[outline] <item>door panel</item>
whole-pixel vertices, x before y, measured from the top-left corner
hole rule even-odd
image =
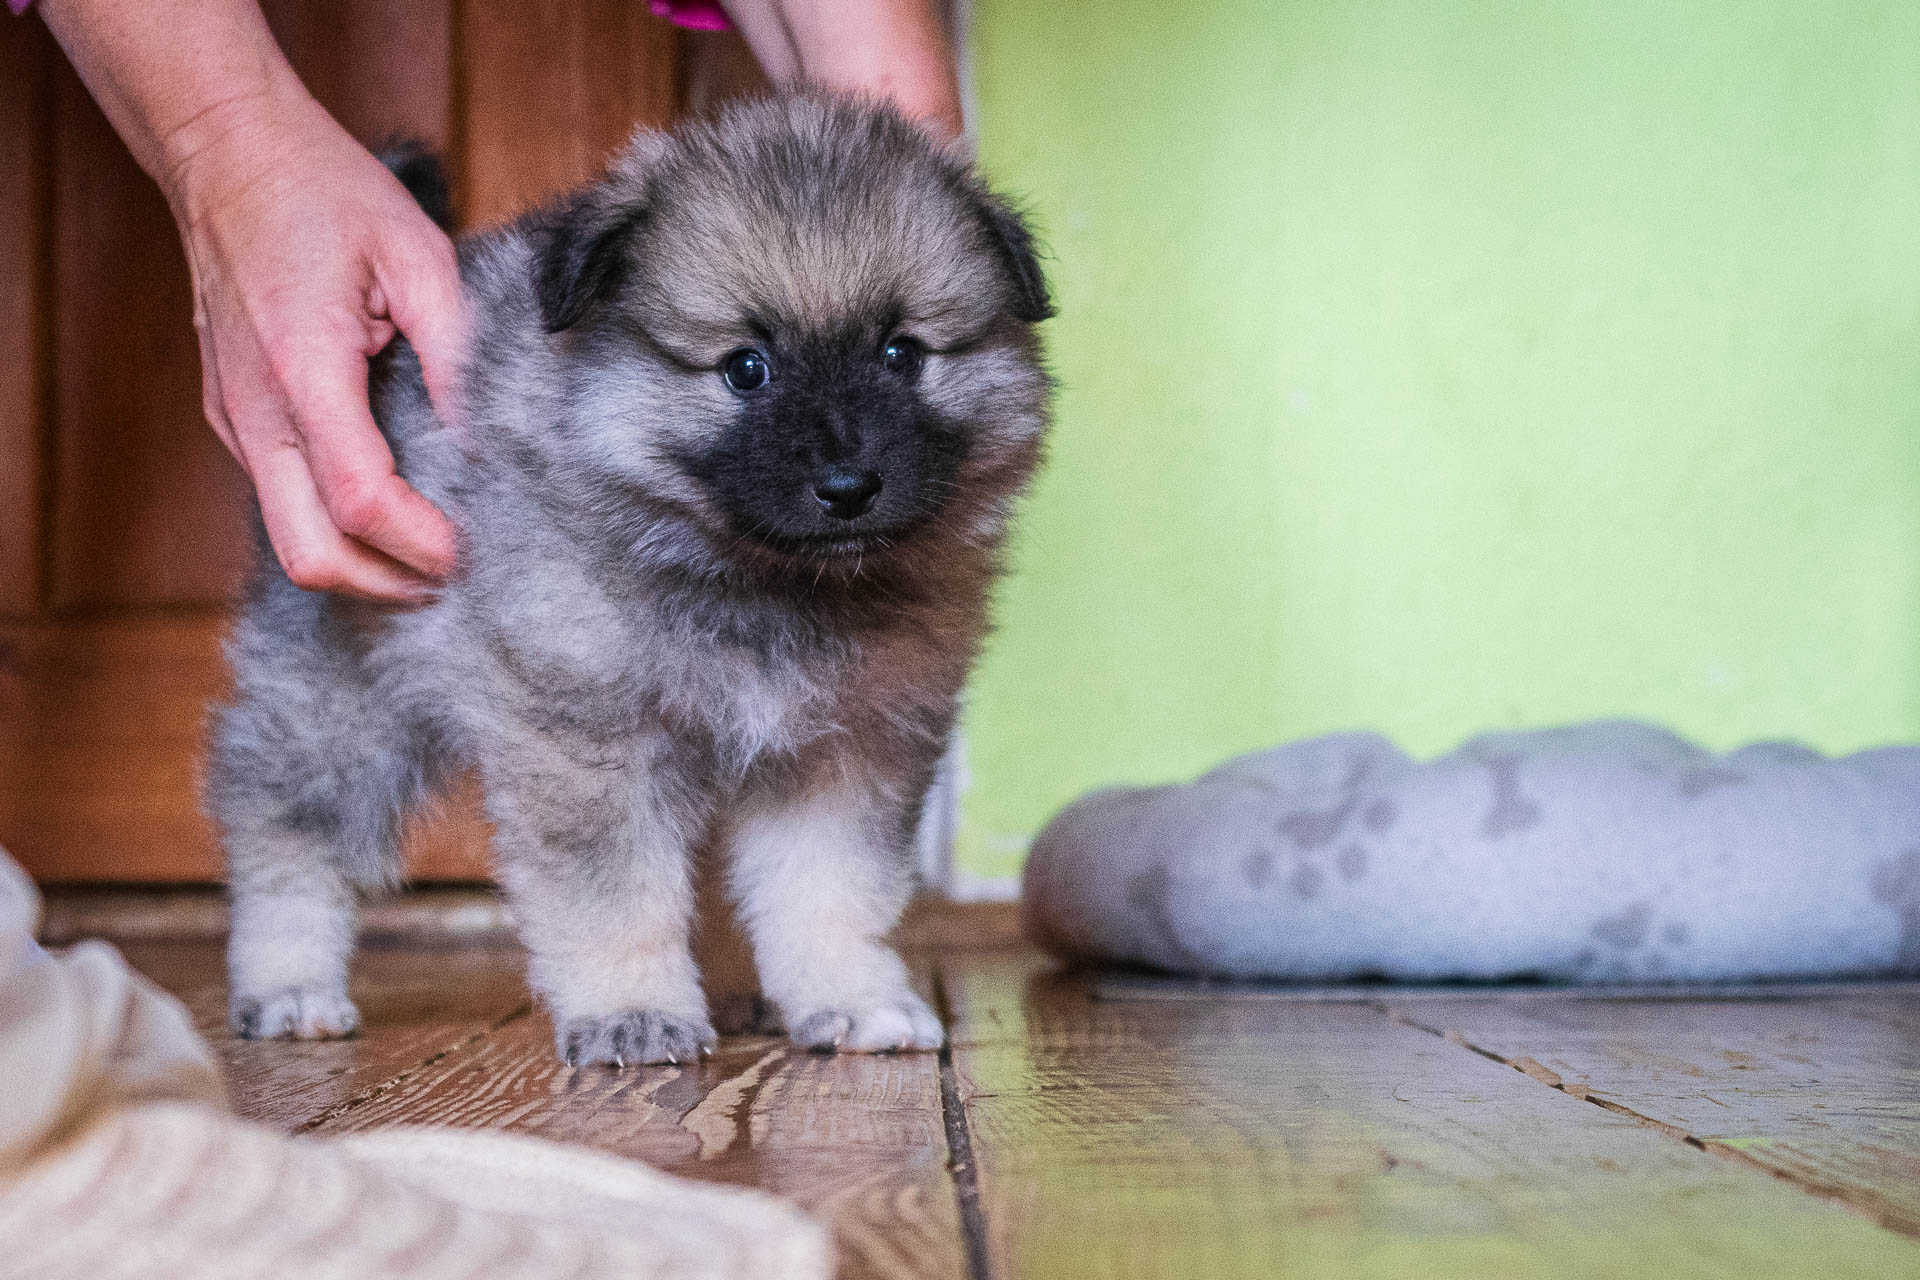
[[[48,480],[43,456],[44,376],[48,334],[41,301],[50,278],[45,254],[52,42],[39,22],[0,21],[0,172],[10,176],[0,187],[0,334],[9,335],[0,345],[0,617],[23,615],[37,609],[40,595],[41,525]]]
[[[678,41],[674,30],[631,0],[586,0],[568,4],[530,5],[513,0],[470,0],[459,8],[459,34],[464,80],[459,124],[466,144],[462,203],[470,226],[489,226],[597,173],[638,125],[661,126],[672,120],[678,105]]]
[[[200,410],[200,379],[187,270],[165,201],[128,154],[73,72],[62,64],[55,75],[53,356],[56,441],[51,604],[57,610],[214,603],[226,599],[247,561],[246,480],[204,423]]]
[[[37,20],[0,22],[0,171],[27,178],[0,186],[0,331],[26,337],[0,345],[0,727],[0,841],[42,880],[155,882],[218,879],[218,848],[198,806],[206,707],[227,685],[219,647],[226,611],[249,557],[250,489],[204,423],[185,268],[165,203],[119,144]],[[439,0],[318,5],[269,0],[268,18],[315,95],[365,142],[406,133],[445,149],[471,222],[494,220],[590,175],[636,124],[667,124],[679,104],[679,36],[632,0],[554,6]],[[485,830],[471,785],[409,844],[412,874],[432,879],[484,877]]]
[[[270,0],[263,6],[274,33],[309,90],[353,136],[370,146],[404,135],[445,151],[451,141],[453,68],[452,57],[453,17],[449,0],[339,0],[319,5],[307,0]]]
[[[215,612],[194,611],[177,614],[131,613],[115,618],[0,623],[0,839],[36,876],[50,880],[156,881],[215,878],[214,848],[198,811],[197,779],[207,703],[227,686],[216,640],[223,622]]]

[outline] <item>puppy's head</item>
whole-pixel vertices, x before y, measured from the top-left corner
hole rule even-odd
[[[810,575],[943,542],[991,545],[1037,460],[1049,393],[1032,327],[1052,310],[1030,238],[1018,216],[982,186],[966,162],[887,109],[821,96],[800,96],[737,106],[711,123],[637,138],[608,177],[532,223],[532,273],[545,340],[567,383],[565,429],[604,478],[687,535],[670,540],[675,555]]]

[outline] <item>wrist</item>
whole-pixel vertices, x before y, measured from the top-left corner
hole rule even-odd
[[[258,92],[221,99],[170,138],[166,162],[154,175],[184,236],[189,236],[219,210],[247,198],[245,192],[258,188],[273,189],[289,179],[326,167],[328,149],[336,142],[354,145],[321,106],[294,80],[291,91]]]
[[[309,98],[272,37],[256,0],[40,0],[39,14],[139,164],[174,200],[182,175],[230,135],[252,131],[264,115]]]
[[[237,87],[205,102],[157,135],[153,177],[178,215],[190,207],[204,189],[251,167],[275,148],[274,140],[300,125],[308,111],[318,107],[290,72],[283,83],[265,82]]]

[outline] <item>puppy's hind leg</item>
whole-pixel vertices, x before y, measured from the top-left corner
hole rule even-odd
[[[396,749],[392,730],[336,694],[320,705],[298,699],[250,697],[243,684],[241,702],[218,715],[208,781],[208,808],[221,827],[228,865],[231,920],[228,950],[230,1027],[240,1038],[328,1038],[353,1034],[360,1016],[347,993],[348,964],[354,941],[358,889],[384,886],[397,876],[397,823],[422,790],[420,771],[404,748]]]
[[[354,943],[356,908],[354,888],[324,837],[295,827],[267,825],[251,830],[228,830],[231,921],[228,948],[230,1029],[242,1039],[331,1038],[352,1035],[361,1018],[347,991],[348,962]]]

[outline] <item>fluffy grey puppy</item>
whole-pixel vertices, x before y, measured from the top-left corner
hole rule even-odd
[[[765,994],[800,1045],[866,1051],[938,1047],[943,1031],[884,939],[910,891],[910,836],[979,642],[1008,514],[1039,459],[1050,393],[1033,328],[1051,309],[1026,228],[957,155],[885,109],[809,94],[733,107],[712,122],[636,138],[607,176],[564,201],[459,246],[474,324],[456,432],[439,429],[404,344],[373,364],[374,407],[406,478],[446,510],[463,532],[460,572],[435,605],[407,612],[299,590],[265,556],[229,645],[237,696],[217,713],[207,801],[224,834],[232,884],[231,1027],[242,1037],[334,1037],[358,1024],[345,986],[357,893],[396,878],[398,827],[453,769],[476,765],[484,781],[498,876],[530,953],[530,983],[553,1013],[560,1053],[573,1064],[688,1061],[715,1041],[689,941],[692,851],[720,849]]]

